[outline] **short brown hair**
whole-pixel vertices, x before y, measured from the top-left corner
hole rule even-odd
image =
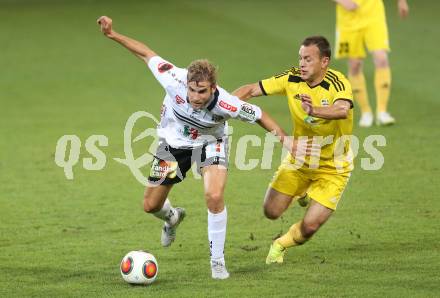
[[[310,36],[305,39],[302,43],[303,47],[304,46],[316,45],[319,49],[321,58],[324,57],[328,57],[330,60],[331,56],[331,49],[330,44],[326,38],[322,36]]]
[[[199,59],[191,62],[187,69],[188,70],[187,79],[188,83],[191,82],[198,82],[207,81],[211,83],[211,85],[215,85],[217,80],[217,69],[211,62],[206,59]]]

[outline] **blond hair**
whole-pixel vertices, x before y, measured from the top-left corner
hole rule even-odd
[[[191,62],[187,69],[188,70],[187,79],[188,83],[193,82],[199,83],[198,82],[206,81],[210,82],[212,86],[216,85],[217,77],[217,69],[211,62],[206,59],[199,59]]]

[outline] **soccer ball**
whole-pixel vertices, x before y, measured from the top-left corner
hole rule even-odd
[[[121,262],[120,267],[120,271],[122,276],[125,281],[131,284],[150,284],[155,281],[158,273],[158,264],[155,257],[151,254],[147,252],[143,251],[132,251],[125,255]]]

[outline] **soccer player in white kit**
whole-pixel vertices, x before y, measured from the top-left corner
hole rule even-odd
[[[223,194],[227,178],[227,119],[233,118],[252,123],[257,123],[266,130],[272,132],[283,142],[285,134],[281,127],[258,107],[240,100],[223,89],[216,84],[216,68],[206,60],[195,60],[186,69],[180,68],[160,57],[146,45],[112,30],[112,20],[104,15],[97,20],[105,36],[119,43],[145,62],[155,77],[166,91],[161,114],[161,120],[157,130],[159,138],[159,145],[153,162],[144,196],[144,210],[164,221],[161,239],[162,246],[169,246],[175,240],[177,227],[185,215],[185,209],[171,206],[168,195],[173,185],[182,181],[193,163],[196,162],[203,177],[205,198],[208,210],[208,235],[211,253],[211,271],[213,279],[225,279],[229,277],[224,258],[224,247],[226,231],[227,215]]]

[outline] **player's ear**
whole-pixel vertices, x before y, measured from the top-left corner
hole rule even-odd
[[[328,66],[330,62],[330,58],[328,57],[323,57],[321,61],[323,68],[329,67]]]
[[[217,87],[217,85],[216,84],[212,84],[211,87],[211,92],[214,93]]]

